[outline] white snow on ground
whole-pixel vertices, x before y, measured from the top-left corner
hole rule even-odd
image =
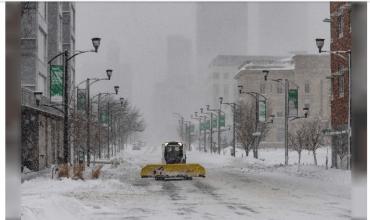
[[[157,163],[161,161],[160,147],[149,146],[141,150],[124,150],[116,159],[122,163],[116,167],[105,165],[103,169],[101,178],[97,180],[73,180],[69,179],[53,180],[46,174],[24,182],[21,187],[22,195],[22,219],[64,219],[102,219],[106,220],[115,219],[266,219],[348,219],[350,215],[350,171],[331,169],[325,170],[325,163],[326,149],[319,150],[318,155],[319,166],[313,166],[313,154],[303,153],[302,160],[305,164],[298,168],[295,157],[296,152],[290,152],[290,166],[280,166],[284,159],[284,149],[260,149],[259,156],[264,160],[238,155],[234,158],[226,154],[219,155],[194,151],[188,153],[188,162],[194,162],[202,164],[207,170],[207,178],[195,178],[191,181],[156,181],[152,179],[141,179],[139,173],[142,166],[148,163]]]

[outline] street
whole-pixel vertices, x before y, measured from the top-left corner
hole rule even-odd
[[[214,155],[202,153],[196,151],[188,152],[189,162],[196,162],[202,164],[207,170],[206,178],[196,178],[186,181],[156,181],[152,179],[141,179],[139,175],[141,165],[160,161],[160,151],[153,147],[147,147],[141,150],[125,150],[116,159],[121,162],[116,168],[109,165],[105,165],[101,179],[95,180],[76,181],[71,179],[51,180],[49,176],[41,176],[22,183],[22,219],[161,219],[311,219],[350,219],[350,172],[341,170],[303,165],[298,173],[296,166],[291,165],[287,167],[276,165],[272,165],[249,158],[235,158],[225,155]]]

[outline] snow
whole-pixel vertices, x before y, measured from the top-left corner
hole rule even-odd
[[[290,160],[289,166],[282,166],[284,159],[284,149],[260,149],[259,153],[260,159],[254,159],[251,154],[247,157],[241,156],[244,152],[238,149],[236,157],[230,156],[230,147],[224,150],[225,154],[220,155],[194,151],[188,153],[188,162],[201,163],[207,170],[206,178],[195,178],[191,181],[156,181],[152,179],[140,179],[139,174],[141,167],[148,163],[157,163],[161,161],[160,147],[146,147],[140,150],[133,150],[129,148],[119,154],[114,160],[120,162],[117,166],[105,165],[102,170],[101,179],[73,180],[65,178],[60,180],[51,179],[49,173],[44,173],[36,178],[23,182],[21,187],[22,197],[22,219],[28,220],[39,219],[83,219],[102,219],[106,220],[115,219],[220,219],[224,218],[233,219],[348,219],[350,214],[350,171],[325,168],[326,147],[318,151],[318,166],[313,166],[313,156],[307,152],[302,152],[302,161],[305,165],[297,166],[295,152],[289,152]]]

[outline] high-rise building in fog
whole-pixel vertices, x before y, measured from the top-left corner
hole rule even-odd
[[[177,77],[182,76],[186,77],[191,74],[192,64],[192,44],[191,40],[183,36],[179,35],[171,35],[167,37],[167,75],[174,75]]]
[[[247,53],[248,17],[247,10],[248,8],[247,3],[210,3],[197,3],[196,14],[196,48],[197,74],[200,74],[204,76],[207,74],[207,68],[213,58],[220,54],[239,54],[243,55]]]

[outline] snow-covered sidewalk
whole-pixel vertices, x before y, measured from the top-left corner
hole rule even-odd
[[[102,219],[106,220],[115,219],[271,219],[348,219],[350,214],[350,171],[330,169],[326,170],[324,166],[307,165],[314,159],[308,155],[302,157],[304,164],[299,169],[294,163],[294,152],[290,153],[292,164],[287,166],[279,166],[284,157],[283,153],[280,161],[281,149],[269,149],[260,151],[260,156],[263,160],[241,157],[234,158],[227,155],[218,155],[193,151],[188,153],[188,162],[194,162],[202,164],[207,170],[207,178],[197,178],[190,181],[174,181],[164,182],[151,179],[141,179],[139,175],[141,167],[146,163],[160,162],[160,152],[158,148],[149,147],[138,151],[128,150],[124,151],[116,158],[122,162],[118,167],[107,165],[103,166],[101,178],[96,180],[73,180],[69,179],[53,180],[45,176],[41,176],[22,183],[22,219],[64,219]],[[326,149],[319,153],[319,165],[323,165],[322,158],[326,153]],[[271,157],[275,158],[276,162],[271,162]]]

